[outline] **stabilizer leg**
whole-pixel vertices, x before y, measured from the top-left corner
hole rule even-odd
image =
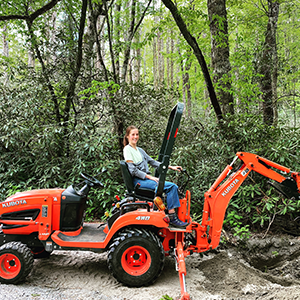
[[[181,288],[181,296],[180,300],[190,300],[190,296],[187,292],[185,279],[186,275],[186,269],[185,260],[182,242],[178,242],[176,250],[176,258],[177,266],[179,277],[180,284]]]

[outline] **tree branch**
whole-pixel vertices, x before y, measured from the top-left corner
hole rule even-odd
[[[223,119],[222,113],[212,82],[208,69],[205,59],[199,46],[196,40],[189,31],[185,22],[182,18],[177,8],[174,3],[170,0],[161,0],[164,4],[169,10],[173,16],[174,19],[178,27],[185,39],[193,50],[194,53],[199,63],[203,73],[206,84],[209,94],[211,102],[217,117],[219,121]]]
[[[21,15],[15,14],[3,16],[0,15],[0,21],[17,20],[17,19],[21,20],[25,20],[30,22],[31,23],[37,18],[48,11],[52,9],[60,0],[52,0],[47,4],[37,10],[36,11],[29,15]]]
[[[77,45],[77,49],[76,62],[74,73],[69,86],[69,90],[67,94],[66,100],[66,104],[64,110],[64,124],[66,125],[69,120],[69,114],[71,107],[71,106],[75,92],[76,83],[78,78],[79,77],[82,63],[83,50],[82,49],[83,39],[85,24],[88,0],[83,0],[82,3],[81,15],[79,29],[79,35]]]
[[[89,8],[92,12],[92,24],[93,32],[95,36],[96,46],[98,57],[100,63],[104,74],[105,81],[107,81],[109,80],[107,68],[106,68],[103,57],[102,58],[101,48],[101,44],[99,39],[99,35],[97,31],[97,19],[99,15],[93,8],[92,1],[90,0],[88,1],[89,7]],[[104,19],[102,26],[104,26],[104,24],[105,20]]]
[[[148,4],[147,5],[147,6],[142,14],[142,15],[139,21],[135,27],[133,32],[132,35],[133,36],[134,36],[140,26],[142,22],[145,17],[147,11],[150,6],[150,5],[152,2],[152,0],[149,0]]]
[[[38,46],[37,40],[32,27],[32,22],[28,20],[26,20],[27,25],[29,33],[31,40],[32,47],[35,51],[36,56],[40,63],[42,68],[42,73],[46,82],[46,84],[51,96],[51,98],[54,104],[54,108],[56,119],[56,124],[60,124],[61,117],[59,109],[59,104],[53,87],[51,83],[51,81],[47,73],[45,64]]]
[[[135,16],[135,12],[132,7],[132,13],[131,11],[132,17],[132,21],[130,27],[130,31],[129,36],[127,40],[127,47],[124,52],[124,59],[122,71],[122,80],[126,81],[125,80],[127,72],[129,60],[130,60],[130,56],[131,44],[135,34],[140,26],[152,1],[153,0],[149,0],[148,4],[143,13],[138,23],[134,27]]]
[[[116,73],[115,59],[114,54],[112,40],[111,33],[111,29],[109,20],[108,15],[108,11],[107,2],[104,0],[103,2],[106,14],[106,18],[107,28],[108,36],[109,46],[112,63],[112,67],[113,71],[114,80],[117,84],[119,81],[119,79]]]

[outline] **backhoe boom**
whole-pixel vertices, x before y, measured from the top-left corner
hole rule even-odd
[[[197,245],[189,249],[198,252],[203,252],[209,249],[213,249],[218,246],[221,234],[225,213],[230,200],[241,185],[247,178],[251,171],[254,171],[270,179],[275,181],[274,187],[286,196],[299,199],[300,197],[299,191],[300,181],[299,173],[290,171],[290,169],[254,154],[245,152],[238,152],[232,163],[226,167],[211,187],[205,194],[202,223],[194,228],[197,236]],[[241,164],[237,170],[232,173],[233,165],[237,159],[240,159]],[[286,175],[290,173],[290,177],[286,177],[278,173],[274,169],[284,172]],[[206,241],[206,246],[204,241]]]

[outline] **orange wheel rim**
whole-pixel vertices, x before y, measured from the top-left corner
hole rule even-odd
[[[6,253],[8,254],[2,254],[0,257],[0,276],[5,279],[12,279],[16,277],[20,272],[21,268],[21,263],[17,256],[12,254]]]
[[[142,275],[148,271],[150,267],[151,263],[151,257],[149,253],[144,247],[137,246],[133,246],[129,248],[122,254],[121,261],[122,266],[126,273],[127,273],[133,276],[138,276]]]

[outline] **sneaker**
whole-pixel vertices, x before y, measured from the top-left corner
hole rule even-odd
[[[170,226],[178,228],[186,227],[189,224],[186,222],[184,222],[178,219],[178,217],[176,213],[171,213],[173,214],[169,214],[170,223],[169,224]]]

